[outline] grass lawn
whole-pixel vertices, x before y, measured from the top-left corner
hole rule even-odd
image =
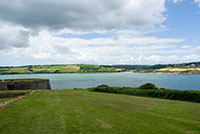
[[[200,103],[195,103],[151,98],[139,97],[125,95],[111,94],[91,92],[83,90],[62,90],[44,91],[39,91],[30,96],[11,104],[4,109],[0,111],[0,134],[68,134],[75,133],[104,134],[108,133],[117,134],[187,134],[200,134]]]

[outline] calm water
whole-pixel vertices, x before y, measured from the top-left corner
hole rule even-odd
[[[88,74],[38,74],[8,75],[0,75],[0,79],[5,79],[26,78],[45,78],[50,79],[52,88],[55,89],[64,89],[83,88],[94,87],[101,84],[106,84],[110,86],[117,86],[124,87],[122,86],[131,87],[136,87],[141,85],[142,84],[149,82],[156,84],[156,86],[161,87],[173,89],[179,89],[186,90],[184,89],[200,90],[200,75],[188,75],[168,74],[144,74],[124,73],[92,73]]]

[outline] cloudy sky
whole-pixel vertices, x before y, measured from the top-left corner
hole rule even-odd
[[[0,66],[11,65],[49,64],[137,64],[158,64],[190,62],[195,61],[200,61],[200,0],[0,0]]]

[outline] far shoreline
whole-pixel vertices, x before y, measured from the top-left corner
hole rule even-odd
[[[108,73],[113,74],[119,74],[117,73],[126,74],[173,74],[188,75],[200,75],[200,73],[189,73],[173,72],[132,72],[128,71],[126,72],[84,72],[86,73],[79,72],[75,72],[59,73],[12,73],[0,74],[0,76],[3,75],[1,76],[6,75],[20,75],[27,74],[25,75],[32,74],[106,74],[104,73],[110,74]]]

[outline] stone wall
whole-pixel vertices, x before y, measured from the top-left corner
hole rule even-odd
[[[31,89],[29,90],[45,89],[51,89],[50,83],[49,79],[8,79],[4,80],[0,80],[0,90],[27,90]]]
[[[8,90],[7,83],[1,82],[0,83],[0,90]]]

